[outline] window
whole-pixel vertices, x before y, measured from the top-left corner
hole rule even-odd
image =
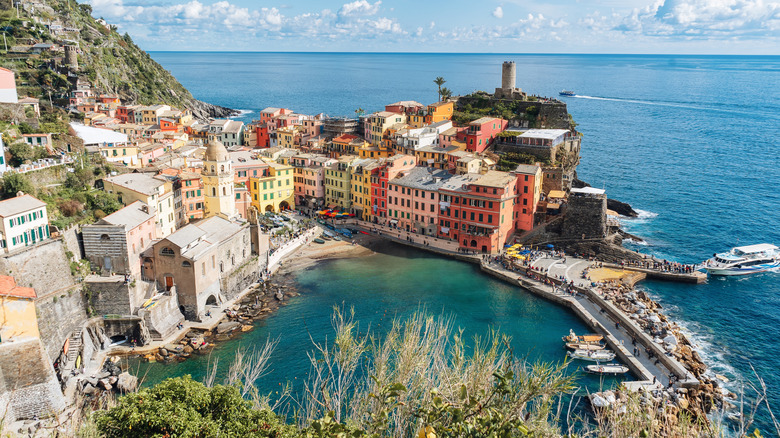
[[[172,256],[176,255],[175,254],[175,253],[171,248],[167,247],[163,247],[160,252],[161,255]]]
[[[109,241],[111,240],[109,235],[107,234],[102,234],[100,238],[101,241]]]
[[[192,264],[188,261],[183,261],[181,266],[185,268],[191,268],[192,266]]]

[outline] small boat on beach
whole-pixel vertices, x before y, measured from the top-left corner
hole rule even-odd
[[[614,364],[606,364],[602,365],[598,364],[594,365],[588,365],[583,368],[586,372],[594,374],[611,375],[626,374],[629,370],[629,368],[623,365],[612,363]]]
[[[614,360],[616,354],[608,350],[575,350],[567,353],[570,358],[595,362],[608,362]]]
[[[325,242],[324,240],[319,238],[316,238],[312,241],[315,243],[320,244],[324,244]]]
[[[732,276],[752,274],[780,269],[780,248],[771,244],[758,244],[733,248],[728,252],[722,253],[718,253],[704,263],[703,267],[710,275],[721,276]]]
[[[566,348],[573,350],[577,350],[596,351],[603,350],[606,348],[603,344],[581,343],[565,343]]]
[[[576,96],[576,93],[574,91],[568,90],[561,90],[563,91],[559,92],[559,95],[564,96],[571,97]]]

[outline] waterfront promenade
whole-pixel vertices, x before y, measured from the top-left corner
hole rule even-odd
[[[484,272],[521,287],[537,295],[571,309],[594,331],[604,336],[608,345],[639,380],[627,383],[627,387],[656,386],[668,386],[672,380],[679,386],[693,386],[699,383],[695,377],[659,345],[632,320],[612,303],[604,299],[583,273],[595,264],[591,261],[569,256],[559,256],[552,252],[540,251],[527,268],[532,269],[530,278],[526,273],[508,269],[496,260],[495,256],[484,256],[480,254],[468,254],[460,251],[456,242],[406,232],[388,227],[355,220],[345,220],[342,224],[354,226],[371,234],[391,241],[478,264]],[[560,284],[565,282],[574,293],[565,292]]]

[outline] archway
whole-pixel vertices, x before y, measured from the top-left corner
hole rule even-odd
[[[471,247],[477,248],[475,247],[477,247],[477,241],[475,240],[471,240]]]
[[[287,201],[282,201],[279,206],[279,210],[282,211],[284,211],[290,209],[289,204]]]
[[[217,305],[217,300],[215,296],[214,295],[210,295],[207,299],[205,304],[208,306],[213,306]]]
[[[483,253],[487,253],[488,252],[487,250],[487,246],[483,245],[482,246],[482,251]]]
[[[274,208],[273,205],[267,205],[265,209],[266,212],[274,212]]]

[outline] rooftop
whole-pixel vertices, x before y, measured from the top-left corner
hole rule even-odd
[[[0,202],[0,217],[7,217],[12,216],[36,209],[41,208],[46,206],[46,203],[28,194],[8,199]]]
[[[28,298],[33,299],[37,297],[37,295],[34,289],[30,287],[25,287],[17,286],[14,277],[2,275],[0,278],[0,296],[7,296],[21,298]]]
[[[155,178],[151,175],[139,173],[129,173],[106,178],[105,180],[122,187],[147,195],[151,195],[158,194],[159,187],[164,185],[165,181]]]
[[[389,183],[401,186],[430,191],[437,190],[444,185],[446,181],[453,176],[448,172],[443,170],[436,170],[430,167],[414,167],[402,176],[394,179]]]
[[[230,221],[218,216],[215,216],[195,223],[187,225],[181,228],[169,236],[165,239],[180,248],[182,256],[195,260],[208,249],[219,244],[239,231],[243,227],[240,224]]]
[[[553,140],[569,132],[568,130],[558,129],[531,129],[522,133],[519,137],[524,138],[536,138]]]
[[[154,218],[154,214],[150,214],[148,206],[144,203],[140,201],[136,201],[131,204],[101,219],[100,223],[106,223],[111,225],[124,226],[125,230],[129,230],[137,227],[147,221]]]
[[[520,164],[515,168],[514,173],[522,174],[535,175],[536,175],[539,170],[542,169],[537,165]]]
[[[453,176],[446,181],[441,187],[441,189],[445,190],[463,192],[469,192],[468,185],[476,181],[482,177],[482,175],[478,174],[467,173],[467,174]]]
[[[469,123],[471,125],[481,125],[492,122],[493,121],[498,119],[493,117],[489,117],[485,116],[487,117],[482,117],[476,120]]]
[[[486,173],[478,180],[474,183],[475,185],[491,187],[502,188],[513,181],[516,178],[510,174],[506,172],[491,170]]]
[[[119,143],[128,143],[128,135],[106,129],[97,128],[84,125],[79,123],[71,122],[70,126],[74,131],[78,137],[82,139],[85,145],[92,145],[104,143],[108,143],[112,144]]]

